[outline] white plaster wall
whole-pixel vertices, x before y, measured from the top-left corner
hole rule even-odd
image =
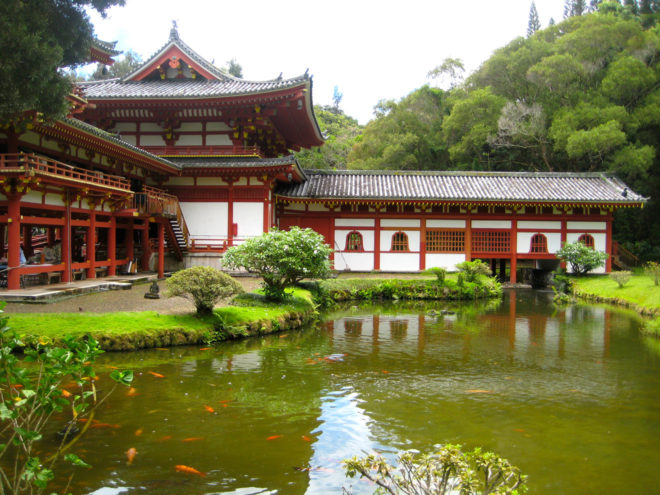
[[[224,185],[226,184],[220,178],[216,177],[198,177],[197,180],[197,185],[202,186],[215,185],[213,186]]]
[[[554,253],[561,248],[561,233],[557,232],[518,232],[517,239],[517,253],[530,253],[531,241],[532,237],[537,233],[541,233],[545,235],[547,239],[548,253]]]
[[[137,124],[133,122],[117,122],[113,130],[120,133],[124,131],[127,132],[136,132],[137,130]]]
[[[165,142],[161,135],[141,135],[140,142],[141,146],[165,146]],[[126,136],[129,137],[131,136]]]
[[[227,217],[228,213],[228,202],[180,202],[182,212],[190,233],[191,237],[226,237],[228,233]]]
[[[402,230],[399,232],[404,232],[408,237],[408,245],[410,251],[415,251],[419,252],[420,248],[420,231],[408,231]],[[386,252],[391,250],[392,238],[397,231],[380,231],[380,246],[381,252]]]
[[[210,146],[217,145],[228,145],[226,146],[232,145],[231,138],[227,135],[224,134],[220,135],[206,135],[206,145]]]
[[[192,177],[170,177],[168,181],[167,182],[168,185],[173,185],[192,186],[194,183],[194,178]]]
[[[143,132],[163,132],[163,128],[159,125],[155,123],[151,122],[141,122],[140,125],[140,131]]]
[[[587,233],[593,237],[594,241],[594,247],[596,251],[606,252],[606,239],[607,235],[604,233],[581,232],[579,233],[567,233],[566,239],[568,243],[573,243],[577,241],[581,235]],[[601,267],[591,271],[590,273],[605,273],[605,264]],[[570,264],[566,267],[569,272],[571,271]]]
[[[301,203],[292,203],[290,204],[285,206],[286,211],[287,210],[304,211],[305,209],[305,205]]]
[[[58,206],[65,206],[65,202],[62,199],[61,195],[57,194],[49,193],[46,196],[45,203],[49,205]]]
[[[207,122],[206,126],[206,130],[209,131],[225,131],[230,130],[230,128],[226,123],[222,122]]]
[[[354,227],[371,227],[375,226],[375,219],[359,218],[336,218],[335,221],[335,226],[339,227],[343,226]]]
[[[41,204],[42,202],[42,193],[38,191],[31,191],[21,197],[21,202],[24,203],[32,203]]]
[[[263,234],[264,216],[264,206],[262,202],[234,202],[233,212],[234,222],[238,224],[238,233],[237,237],[244,238],[258,236]]]
[[[465,228],[466,224],[465,220],[438,219],[436,220],[427,220],[426,223],[427,228]]]
[[[421,221],[418,219],[381,219],[381,227],[420,227]]]
[[[372,271],[374,268],[374,255],[371,253],[347,252],[335,252],[334,259],[335,270],[366,271]]]
[[[363,251],[373,251],[375,243],[374,242],[374,232],[367,230],[351,229],[349,230],[335,230],[334,238],[337,245],[335,248],[341,251],[345,250],[346,245],[347,235],[351,232],[356,231],[362,233],[363,243]]]
[[[586,231],[591,230],[606,230],[606,222],[580,222],[568,221],[567,224],[567,230],[584,230]]]
[[[308,210],[311,211],[329,211],[329,209],[323,205],[311,203],[311,204],[308,205]]]
[[[403,272],[411,272],[420,270],[419,261],[420,261],[420,257],[418,253],[403,253],[399,252],[397,253],[382,253],[380,256],[380,268],[382,271]]]
[[[244,186],[248,185],[248,179],[245,177],[241,177],[233,184],[236,186]]]
[[[194,132],[202,132],[202,123],[200,122],[183,122],[179,128],[177,128],[177,131]]]
[[[450,253],[435,253],[433,254],[426,254],[425,264],[427,268],[436,267],[444,268],[450,271],[456,271],[456,264],[466,261],[466,258],[464,254]]]
[[[175,146],[202,146],[202,135],[181,135],[177,141],[175,142]]]
[[[135,135],[121,135],[121,140],[125,142],[135,146],[137,142],[137,139]],[[144,141],[144,139],[141,143],[141,145],[146,145]]]
[[[520,229],[532,229],[540,231],[547,230],[561,230],[561,221],[518,221],[516,226]]]
[[[499,220],[472,220],[471,224],[473,228],[500,229],[511,229],[511,221]]]

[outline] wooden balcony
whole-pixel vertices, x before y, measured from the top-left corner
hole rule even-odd
[[[130,194],[130,182],[122,177],[76,167],[34,154],[17,153],[19,154],[0,154],[0,176],[23,177],[27,178],[38,177],[44,182],[65,186],[73,186],[93,188],[106,191],[110,190]]]
[[[207,156],[234,156],[265,157],[258,146],[167,146],[142,146],[142,148],[158,156],[184,156],[189,155],[198,156],[202,155]]]

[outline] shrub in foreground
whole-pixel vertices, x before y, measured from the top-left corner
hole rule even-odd
[[[609,274],[610,278],[618,284],[619,288],[623,288],[630,280],[633,274],[629,271],[614,271]]]
[[[301,229],[296,226],[287,231],[275,229],[258,237],[250,239],[240,245],[228,249],[223,258],[223,266],[233,269],[245,268],[248,272],[260,274],[264,281],[264,291],[267,297],[273,300],[281,300],[285,298],[285,289],[304,279],[320,279],[327,278],[330,273],[330,262],[329,257],[332,251],[322,236],[311,229]]]
[[[559,259],[569,264],[574,275],[583,275],[596,268],[603,266],[608,257],[606,253],[601,252],[587,246],[581,242],[577,241],[573,243],[566,243],[556,254]]]
[[[178,296],[185,297],[193,302],[198,314],[208,314],[212,312],[213,308],[218,301],[236,294],[243,292],[242,286],[231,277],[215,268],[207,266],[196,266],[176,272],[167,280],[167,297]]]
[[[660,282],[660,263],[652,261],[649,261],[644,267],[645,273],[653,279],[656,286],[658,286]]]
[[[506,460],[492,453],[482,451],[478,448],[466,453],[462,452],[459,445],[447,445],[439,448],[437,452],[430,454],[421,454],[414,451],[407,451],[398,456],[396,467],[392,466],[381,455],[370,455],[364,458],[355,457],[344,461],[344,465],[347,475],[352,478],[358,475],[369,480],[378,486],[378,493],[388,493],[394,495],[410,495],[425,494],[430,495],[459,494],[471,495],[496,493],[501,494],[522,493],[526,491],[526,478],[517,467],[513,466]],[[344,493],[351,494],[351,490],[343,489]]]
[[[465,261],[456,265],[459,271],[459,283],[466,282],[477,282],[482,275],[487,277],[492,275],[490,268],[486,263],[478,259],[471,261]]]

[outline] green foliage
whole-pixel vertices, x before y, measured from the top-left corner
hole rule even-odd
[[[654,281],[655,286],[658,286],[660,282],[660,263],[652,261],[649,261],[644,267],[646,274],[651,277]]]
[[[447,272],[448,271],[444,268],[438,267],[433,267],[426,269],[424,273],[431,274],[435,276],[436,276],[438,284],[444,284]]]
[[[0,50],[4,56],[0,68],[0,122],[6,122],[17,113],[29,110],[37,110],[44,113],[46,117],[60,118],[66,114],[68,107],[65,97],[71,92],[71,82],[61,68],[72,67],[88,62],[93,32],[93,27],[85,9],[92,8],[102,13],[111,5],[123,5],[125,0],[3,0],[0,4]]]
[[[0,493],[41,493],[54,476],[52,469],[55,463],[61,456],[74,466],[89,467],[84,461],[74,454],[64,454],[84,432],[85,428],[73,438],[76,421],[83,416],[92,415],[96,409],[114,389],[114,387],[101,398],[94,384],[96,376],[92,367],[95,359],[102,352],[94,339],[76,339],[66,336],[63,347],[53,347],[46,338],[38,342],[34,348],[24,348],[24,344],[18,336],[8,325],[8,318],[3,316],[0,320],[0,428],[2,443],[0,447]],[[42,460],[35,453],[44,449],[40,443],[43,433],[55,414],[71,414],[71,419],[64,428],[61,443],[47,459]],[[118,384],[131,385],[132,371],[118,371],[110,377]],[[74,380],[76,390],[63,393],[62,384]],[[24,359],[19,358],[19,351],[24,351]]]
[[[537,31],[541,28],[540,22],[537,9],[534,1],[532,1],[530,8],[528,21],[527,36],[531,36]]]
[[[363,458],[354,457],[343,462],[347,476],[352,478],[359,476],[367,479],[379,487],[376,493],[388,493],[394,495],[403,495],[426,494],[431,495],[454,494],[505,494],[524,493],[527,489],[525,484],[527,477],[521,474],[520,470],[498,455],[477,448],[469,452],[463,452],[460,445],[447,444],[439,447],[437,451],[429,454],[422,454],[415,451],[408,451],[398,454],[396,467],[390,464],[380,455],[371,454]]]
[[[174,273],[167,281],[167,297],[178,296],[185,297],[193,302],[198,314],[207,314],[211,313],[215,304],[220,300],[242,292],[242,286],[232,278],[219,270],[208,266],[196,266]]]
[[[267,297],[276,300],[282,300],[285,296],[285,289],[306,278],[315,279],[328,277],[330,273],[330,262],[329,257],[332,251],[325,243],[323,236],[308,228],[304,229],[294,227],[287,231],[275,229],[258,237],[250,239],[240,245],[228,249],[223,258],[223,265],[231,269],[238,269],[243,268],[252,273],[258,273],[264,280],[264,291]]]
[[[596,268],[603,266],[609,254],[598,251],[589,247],[578,241],[571,243],[565,243],[563,247],[557,251],[556,255],[561,260],[571,265],[572,273],[576,275],[583,275]]]
[[[623,288],[630,280],[633,274],[629,271],[614,271],[609,274],[610,278],[618,284],[619,288]]]
[[[456,266],[462,275],[462,279],[467,282],[477,282],[480,278],[484,276],[488,277],[492,275],[490,268],[486,263],[478,259],[471,261],[465,261],[456,265]]]
[[[111,66],[107,67],[104,65],[99,63],[90,78],[90,80],[100,80],[114,78],[123,78],[137,69],[142,63],[141,57],[132,50],[128,50],[121,58],[116,60]]]
[[[243,78],[242,67],[235,58],[231,58],[227,63],[226,71],[233,76],[239,78]]]
[[[344,114],[342,110],[333,106],[314,106],[314,112],[322,133],[326,136],[325,143],[320,148],[304,149],[295,153],[296,158],[303,169],[347,169],[347,159],[352,148],[361,135],[362,128],[355,119]]]

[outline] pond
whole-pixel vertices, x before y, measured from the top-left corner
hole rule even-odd
[[[340,460],[375,449],[391,453],[404,449],[430,450],[434,444],[451,442],[495,451],[529,474],[530,493],[647,493],[660,487],[660,396],[660,352],[639,333],[639,322],[628,313],[583,304],[556,311],[549,292],[506,292],[502,301],[476,305],[422,304],[393,304],[349,308],[335,313],[316,328],[225,344],[206,349],[180,348],[102,355],[98,363],[100,389],[111,386],[106,374],[114,367],[134,369],[136,375],[132,389],[119,388],[98,412],[96,421],[74,450],[95,468],[77,471],[71,488],[74,493],[114,494],[123,493],[194,494],[226,493],[339,494],[342,486],[353,486],[354,493],[371,493],[373,486],[344,478]],[[206,475],[176,471],[176,465],[187,465]],[[132,447],[138,452],[129,465],[126,453]]]

